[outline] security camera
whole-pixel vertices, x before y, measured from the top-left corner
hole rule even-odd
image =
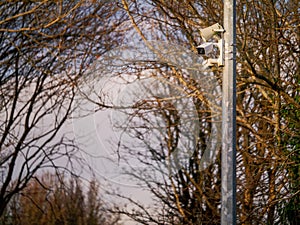
[[[211,38],[217,33],[219,33],[217,32],[223,33],[224,31],[223,27],[218,23],[217,23],[215,24],[214,24],[206,28],[200,29],[200,34],[203,40],[206,42]]]
[[[205,42],[207,43],[204,43],[196,47],[197,51],[199,55],[206,55],[210,53],[213,49],[214,43],[209,42]]]
[[[199,55],[207,55],[213,51],[214,46],[218,48],[219,50],[219,55],[217,59],[208,59],[208,61],[204,64],[207,64],[209,68],[210,67],[214,64],[216,64],[220,67],[224,66],[224,46],[225,44],[224,39],[220,39],[219,41],[218,39],[218,43],[206,42],[196,47],[197,50]]]
[[[197,50],[199,55],[207,55],[213,51],[215,45],[219,50],[219,54],[218,58],[210,58],[203,64],[207,67],[211,67],[217,64],[220,67],[224,66],[224,61],[225,63],[224,56],[224,51],[225,47],[224,36],[223,34],[225,31],[221,25],[217,23],[203,29],[200,29],[200,34],[205,43],[202,44],[196,47]],[[217,43],[207,42],[210,39],[217,33],[221,33],[221,38],[219,37]]]

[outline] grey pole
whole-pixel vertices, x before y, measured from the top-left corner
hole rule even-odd
[[[225,34],[224,32],[225,48],[225,62],[223,70],[222,115],[222,138],[221,181],[222,197],[221,204],[221,225],[236,225],[236,0],[224,0],[224,26]]]

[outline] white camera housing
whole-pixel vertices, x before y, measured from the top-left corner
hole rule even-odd
[[[220,32],[218,33],[223,33],[224,31],[223,27],[218,23],[217,23],[215,24],[214,24],[206,28],[200,29],[200,34],[203,40],[206,42],[211,38],[217,33]]]
[[[214,44],[210,42],[206,42],[196,47],[197,51],[199,55],[206,55],[210,53],[213,49]]]

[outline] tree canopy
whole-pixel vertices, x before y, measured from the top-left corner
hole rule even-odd
[[[0,216],[14,197],[31,187],[33,179],[41,180],[37,173],[46,169],[63,170],[76,173],[72,162],[83,160],[76,155],[79,147],[71,136],[61,133],[62,127],[70,118],[71,113],[80,106],[80,98],[84,97],[98,107],[95,111],[107,108],[115,111],[114,128],[122,134],[112,150],[117,155],[119,161],[136,164],[123,171],[151,194],[155,203],[149,207],[133,197],[117,195],[135,206],[135,211],[122,207],[112,209],[115,213],[127,216],[141,224],[220,224],[221,190],[220,139],[221,67],[204,68],[202,64],[206,57],[197,55],[196,46],[203,42],[199,30],[216,23],[223,24],[223,1],[196,0],[119,0],[114,2],[100,1],[72,1],[12,2],[0,3],[0,112],[1,116],[0,143]],[[236,5],[237,17],[236,37],[237,59],[237,212],[238,224],[295,224],[299,221],[300,195],[299,191],[300,101],[300,63],[299,0],[251,1],[239,0]],[[109,91],[96,85],[102,78],[111,79],[114,83]],[[109,99],[108,91],[120,94],[116,99]],[[124,91],[118,93],[117,82],[124,84]],[[70,184],[77,196],[83,196],[75,190],[78,186]],[[215,48],[210,56],[215,57],[219,52]],[[90,199],[86,204],[97,204]]]

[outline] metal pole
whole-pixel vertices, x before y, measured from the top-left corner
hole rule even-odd
[[[225,48],[225,64],[223,70],[222,115],[222,147],[221,174],[222,172],[221,181],[222,188],[221,225],[236,225],[236,0],[224,0],[224,26],[225,34],[224,32]]]

